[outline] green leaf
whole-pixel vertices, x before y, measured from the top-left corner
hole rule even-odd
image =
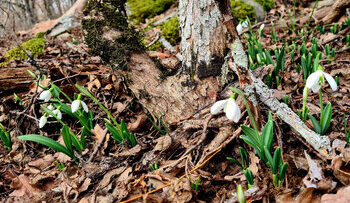
[[[20,140],[31,141],[36,142],[43,145],[47,146],[59,152],[61,152],[67,155],[72,158],[74,158],[74,154],[72,154],[69,150],[59,143],[58,142],[44,136],[33,134],[27,134],[29,135],[25,135],[17,137]]]
[[[272,171],[273,169],[273,174],[277,174],[278,173],[277,169],[278,170],[280,164],[281,156],[281,150],[278,146],[278,149],[277,147],[274,153],[273,160],[273,164]]]
[[[247,127],[249,126],[241,125],[241,128],[245,135],[249,137],[254,143],[256,145],[260,146],[261,144],[260,136],[251,128]]]
[[[316,133],[321,134],[322,130],[321,132],[321,127],[319,123],[318,122],[315,117],[310,114],[308,114],[311,121],[313,125],[315,132],[318,132]]]
[[[264,152],[268,162],[269,163],[271,167],[273,172],[276,171],[272,168],[274,167],[273,163],[273,159],[271,155],[269,150],[268,150],[266,146],[264,148]]]
[[[273,136],[273,121],[269,119],[265,126],[264,127],[262,133],[262,138],[263,146],[266,146],[269,151],[270,149],[272,144]]]
[[[332,116],[332,108],[331,103],[328,103],[325,108],[323,112],[323,117],[320,123],[321,129],[321,133],[322,135],[325,134],[325,133],[328,129],[329,128]]]
[[[279,180],[282,181],[283,181],[284,178],[286,173],[287,167],[287,163],[282,163],[284,164],[280,167],[279,176]]]
[[[244,173],[245,176],[249,185],[254,185],[254,178],[251,170],[248,168]]]
[[[106,122],[105,124],[108,130],[112,135],[112,138],[116,140],[119,144],[123,142],[124,138],[121,132],[117,130],[115,126],[114,126],[109,122],[105,120]]]
[[[267,61],[267,64],[270,64],[275,65],[273,60],[271,56],[269,51],[265,49],[265,53]]]
[[[276,74],[277,76],[279,71],[282,71],[283,73],[284,69],[284,47],[282,47],[282,49],[279,54],[277,60],[276,67],[278,72]]]
[[[243,166],[240,164],[242,163],[240,163],[235,159],[230,157],[226,157],[226,159],[232,162],[238,166],[239,166],[241,170],[243,170]]]
[[[247,152],[243,147],[239,147],[240,154],[242,161],[242,165],[243,169],[246,169],[249,165],[249,161],[250,163],[249,157]]]
[[[62,137],[66,146],[66,147],[71,154],[73,154],[72,142],[68,127],[67,125],[64,125],[62,129]]]

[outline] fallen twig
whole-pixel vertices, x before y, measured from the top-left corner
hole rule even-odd
[[[87,162],[88,163],[89,163],[93,160],[96,155],[98,151],[101,147],[104,142],[105,139],[108,131],[107,130],[106,128],[103,134],[103,136],[101,140],[95,148],[93,152],[89,158]]]
[[[168,167],[165,171],[166,172],[170,171],[173,168],[185,158],[192,150],[196,148],[202,143],[203,143],[206,137],[207,133],[207,128],[210,121],[213,117],[214,116],[210,114],[208,118],[205,121],[203,125],[203,131],[199,141],[193,146],[190,148],[186,150],[186,151],[180,158],[170,165]]]

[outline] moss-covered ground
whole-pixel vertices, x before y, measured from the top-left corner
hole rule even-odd
[[[15,59],[20,59],[24,60],[28,58],[28,53],[31,57],[35,57],[42,53],[44,47],[47,41],[43,38],[45,34],[41,33],[38,33],[36,37],[25,42],[18,47],[13,48],[6,52],[5,57],[5,62],[0,63],[0,67],[2,67],[6,65],[11,61]]]

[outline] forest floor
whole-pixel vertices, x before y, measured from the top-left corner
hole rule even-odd
[[[243,184],[248,202],[256,201],[273,202],[350,202],[350,187],[346,187],[350,182],[350,148],[346,145],[344,120],[350,124],[350,37],[347,45],[346,36],[350,35],[350,20],[347,26],[345,14],[337,21],[323,27],[316,25],[314,18],[306,29],[302,30],[308,20],[307,16],[312,10],[312,6],[298,5],[295,9],[295,29],[292,28],[293,21],[288,14],[293,14],[293,5],[278,5],[267,14],[265,21],[252,25],[252,31],[243,30],[242,39],[248,51],[248,39],[260,39],[261,47],[273,53],[276,48],[285,50],[284,70],[278,73],[278,79],[271,79],[269,85],[274,91],[274,97],[285,103],[295,112],[302,109],[304,83],[302,69],[302,43],[310,54],[316,39],[317,48],[322,54],[319,64],[332,76],[337,78],[339,88],[334,92],[327,84],[323,92],[323,102],[332,104],[332,115],[331,124],[325,135],[331,139],[332,152],[326,157],[315,150],[287,124],[273,115],[273,148],[281,147],[283,160],[288,166],[285,179],[281,187],[275,188],[272,183],[272,176],[270,168],[258,158],[253,149],[240,139],[241,131],[240,125],[249,123],[248,113],[242,110],[242,117],[239,123],[228,121],[223,113],[213,117],[209,112],[210,104],[207,113],[181,122],[169,125],[164,122],[161,117],[148,113],[138,102],[125,83],[127,79],[111,69],[98,57],[89,55],[89,48],[83,43],[81,28],[74,28],[67,33],[56,38],[49,39],[42,53],[35,60],[35,68],[31,61],[15,60],[0,70],[6,74],[9,70],[19,69],[23,70],[19,76],[8,80],[9,86],[0,87],[0,122],[10,134],[12,139],[12,151],[7,150],[0,144],[0,202],[117,202],[131,200],[135,198],[134,202],[235,202],[234,194],[238,184]],[[83,85],[100,102],[104,105],[118,122],[124,119],[130,132],[134,133],[138,144],[133,147],[126,141],[119,145],[107,131],[104,120],[108,116],[93,100],[86,96],[82,96],[93,116],[92,135],[87,137],[85,149],[77,156],[77,161],[73,161],[68,156],[37,143],[17,140],[17,136],[29,134],[41,134],[64,144],[60,131],[62,125],[53,118],[42,128],[38,127],[39,119],[44,113],[40,106],[49,103],[38,99],[42,90],[35,81],[47,86],[51,82],[73,99],[79,91],[74,84]],[[248,192],[245,177],[238,166],[226,158],[231,157],[240,160],[239,146],[246,147],[250,161],[249,167],[254,177],[254,185]],[[8,36],[0,40],[0,60],[7,50],[29,38]],[[309,91],[308,105],[310,114],[319,119],[320,106],[318,94]],[[74,133],[80,136],[82,132],[81,124],[74,117],[64,114],[62,119]],[[272,65],[261,64],[253,71],[255,76],[266,81],[273,69]],[[155,51],[149,51],[149,55],[158,59],[175,58],[175,54],[162,47]],[[212,141],[226,131],[231,134],[222,147],[216,148]],[[39,67],[45,76],[34,81],[24,72],[28,69],[35,73]],[[261,114],[262,124],[267,122],[269,109],[261,103]],[[157,27],[147,30],[146,35],[152,39],[159,31]],[[311,129],[315,129],[309,118],[305,123]],[[259,38],[258,29],[263,23],[264,27]],[[146,22],[153,22],[165,15],[161,15]],[[17,101],[13,98],[15,93],[23,101]],[[174,45],[175,50],[179,50],[179,45]],[[326,51],[330,47],[329,58]],[[139,26],[146,28],[148,23]],[[272,59],[277,60],[274,53]]]

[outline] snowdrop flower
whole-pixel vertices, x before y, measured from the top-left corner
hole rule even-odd
[[[87,113],[88,113],[88,108],[85,102],[81,101],[81,94],[79,94],[77,100],[74,100],[72,103],[71,107],[72,113],[76,112],[80,107],[81,106],[82,106],[84,111]]]
[[[320,87],[324,84],[324,79],[325,77],[327,81],[330,85],[333,91],[334,91],[337,89],[337,85],[335,80],[334,79],[330,74],[326,73],[321,70],[318,70],[308,76],[306,83],[306,87],[310,89],[315,93],[319,91]]]
[[[58,109],[54,110],[52,112],[57,118],[61,120],[62,118],[62,114],[60,110]]]
[[[52,112],[58,119],[62,119],[62,114],[60,110],[61,108],[61,106],[60,106],[55,110],[54,111],[54,107],[50,104],[47,108],[52,111]],[[51,115],[47,116],[50,117],[54,117]]]
[[[46,90],[42,92],[39,97],[40,100],[45,100],[43,101],[48,102],[51,98],[52,95],[50,90]]]
[[[226,116],[228,119],[233,121],[237,123],[239,120],[241,116],[241,111],[240,109],[233,98],[231,96],[229,99],[217,101],[211,108],[211,114],[217,114],[223,109],[226,114]]]
[[[46,113],[40,118],[39,123],[39,128],[43,128],[44,126],[47,122],[47,114]]]
[[[54,110],[54,107],[51,103],[47,108],[52,111]]]
[[[248,27],[248,22],[247,21],[243,21],[243,22],[237,25],[236,28],[237,31],[239,35],[242,34],[243,30],[244,29]]]

